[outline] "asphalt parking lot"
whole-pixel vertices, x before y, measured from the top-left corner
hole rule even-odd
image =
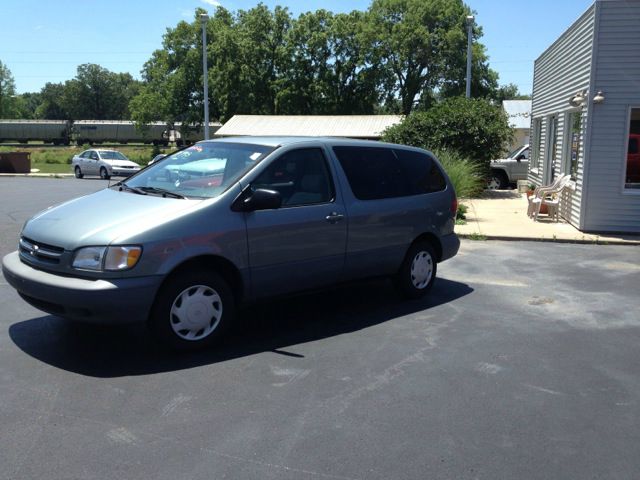
[[[103,328],[73,325],[27,306],[0,276],[0,478],[311,479],[632,479],[640,469],[640,251],[639,247],[465,240],[457,257],[440,265],[439,278],[427,300],[402,303],[386,281],[373,281],[252,307],[243,313],[240,328],[217,350],[181,355],[164,353],[150,341],[141,327]],[[0,178],[0,255],[15,250],[20,229],[27,217],[48,206],[107,186],[101,180]]]

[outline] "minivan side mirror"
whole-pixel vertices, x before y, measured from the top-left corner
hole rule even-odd
[[[280,208],[282,204],[282,198],[280,192],[273,190],[259,188],[254,191],[248,189],[246,194],[241,194],[232,205],[232,210],[237,211],[250,211],[274,209]]]
[[[523,154],[521,154],[517,156],[516,160],[519,161],[526,159],[526,156]]]

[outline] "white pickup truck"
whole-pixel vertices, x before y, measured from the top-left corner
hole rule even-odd
[[[490,166],[490,176],[487,185],[487,189],[503,189],[511,184],[515,184],[519,180],[526,180],[528,170],[530,149],[528,144],[518,148],[509,154],[506,158],[502,159],[492,160]]]

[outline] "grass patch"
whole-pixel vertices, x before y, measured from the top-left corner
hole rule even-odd
[[[434,152],[440,161],[451,181],[455,189],[458,198],[476,198],[482,193],[486,184],[485,172],[482,165],[463,157],[458,153],[448,150],[442,150]]]
[[[484,235],[477,233],[471,233],[473,234],[469,234],[466,238],[477,241],[483,241],[487,240],[487,237]]]
[[[31,162],[31,170],[38,170],[38,173],[62,173],[69,174],[73,173],[69,164],[63,163],[37,163]]]
[[[89,148],[100,148],[117,150],[124,154],[128,158],[144,167],[157,153],[171,153],[175,148],[158,148],[151,145],[127,146],[114,148],[108,147],[82,145],[84,146],[67,146],[44,148],[29,148],[0,146],[0,152],[31,152],[31,169],[37,169],[42,173],[73,173],[70,166],[72,157]]]

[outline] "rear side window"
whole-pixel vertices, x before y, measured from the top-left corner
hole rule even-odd
[[[405,150],[393,149],[403,170],[407,176],[410,190],[410,195],[414,195],[434,192],[446,189],[446,182],[444,177],[438,166],[428,154],[420,152]]]
[[[370,200],[417,195],[442,190],[447,186],[443,176],[435,162],[426,154],[418,152],[405,150],[374,147],[334,147],[333,149],[346,175],[354,195],[361,200]]]
[[[634,138],[630,138],[629,140],[628,153],[631,154],[637,154],[638,152],[638,139]]]

